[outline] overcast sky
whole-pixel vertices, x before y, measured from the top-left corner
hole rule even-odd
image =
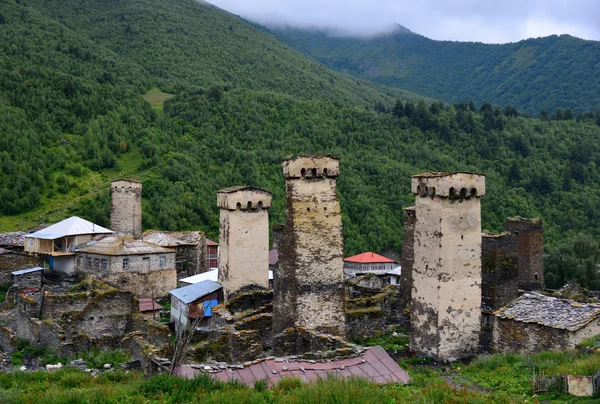
[[[401,24],[413,31],[434,39],[499,43],[512,42],[527,38],[566,33],[580,38],[600,40],[600,0],[390,0],[208,0],[212,3],[226,10],[262,24],[286,24],[303,27],[329,27],[346,32],[367,35],[383,31],[393,23]]]

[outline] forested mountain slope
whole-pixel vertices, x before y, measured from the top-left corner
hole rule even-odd
[[[218,235],[217,189],[245,183],[271,189],[274,194],[271,221],[283,222],[285,202],[281,160],[297,153],[331,153],[341,158],[339,185],[347,254],[401,246],[403,208],[415,202],[410,193],[410,175],[425,171],[470,170],[486,173],[488,191],[483,200],[483,228],[499,231],[506,215],[541,216],[545,221],[547,242],[551,246],[582,231],[600,237],[600,217],[596,208],[600,203],[600,115],[589,113],[576,120],[533,119],[519,116],[513,108],[499,109],[489,105],[398,102],[376,88],[324,68],[279,44],[267,34],[222,11],[186,0],[46,2],[2,2],[0,8],[0,111],[0,231],[23,228],[77,214],[102,225],[108,225],[109,207],[108,182],[118,177],[143,179],[143,227],[172,230],[205,229],[212,238]],[[243,47],[218,38],[230,34],[229,26],[259,38],[260,57],[248,65],[233,60]],[[184,22],[209,10],[211,17],[188,33],[173,37],[169,31],[176,23],[160,28],[153,22],[178,9]],[[155,85],[174,94],[163,106],[152,108],[142,95]],[[122,10],[137,34],[129,43],[123,33],[110,34],[109,24],[117,24]],[[198,59],[187,48],[201,49],[195,36],[202,37],[207,53]],[[210,34],[203,32],[203,25],[219,21]],[[239,42],[252,45],[255,37],[244,37]],[[164,11],[151,19],[153,5]],[[279,71],[284,59],[288,70]]]
[[[353,74],[358,77],[416,92],[423,95],[448,102],[460,102],[473,100],[478,104],[485,102],[502,105],[510,104],[527,113],[536,115],[543,109],[551,112],[558,108],[580,112],[600,109],[600,42],[584,40],[565,35],[531,39],[505,44],[490,44],[431,40],[399,26],[394,32],[369,38],[358,38],[334,36],[323,32],[289,28],[279,30],[285,41],[332,68]]]
[[[213,86],[243,88],[277,92],[310,99],[325,99],[351,105],[374,105],[380,101],[391,102],[390,97],[417,98],[414,94],[384,87],[333,72],[292,49],[245,21],[214,6],[194,0],[139,0],[117,1],[77,0],[27,0],[29,5],[97,44],[113,51],[125,59],[137,63],[156,79],[163,90],[175,91],[192,88],[207,88]]]

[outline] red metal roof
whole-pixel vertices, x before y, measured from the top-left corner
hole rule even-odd
[[[163,307],[155,301],[153,302],[151,298],[139,298],[139,311],[142,312],[159,310],[163,309]]]
[[[253,387],[255,381],[267,379],[269,387],[273,387],[284,377],[296,377],[305,382],[313,381],[319,378],[325,378],[329,375],[344,378],[357,377],[367,379],[375,383],[383,384],[388,383],[408,383],[410,379],[408,375],[387,353],[382,347],[376,346],[366,350],[362,356],[334,361],[313,363],[300,361],[294,362],[267,360],[239,369],[213,369],[205,373],[216,379],[226,382],[236,380]],[[175,368],[175,374],[181,377],[193,378],[206,371],[196,367],[187,365]]]
[[[276,265],[277,265],[279,257],[278,250],[279,249],[273,249],[269,251],[269,266]]]
[[[386,257],[380,255],[372,252],[366,252],[350,257],[344,259],[345,262],[368,263],[394,263],[395,261]]]
[[[218,246],[219,244],[209,239],[206,239],[206,245],[209,246]]]

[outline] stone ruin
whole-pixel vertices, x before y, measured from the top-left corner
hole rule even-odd
[[[414,233],[414,265],[412,269],[411,314],[411,347],[420,353],[444,361],[452,361],[478,353],[481,324],[481,226],[480,199],[485,193],[485,177],[479,174],[467,173],[426,173],[412,177],[412,191],[416,196],[416,219]]]
[[[0,312],[0,319],[3,325],[0,329],[0,344],[3,349],[10,352],[16,350],[17,338],[22,338],[35,345],[54,349],[59,357],[72,357],[93,348],[120,347],[130,352],[134,358],[148,365],[150,360],[148,354],[152,352],[160,352],[168,347],[170,332],[168,327],[154,321],[141,319],[138,312],[138,303],[132,292],[118,290],[102,282],[87,280],[66,291],[48,290],[44,287],[34,290],[29,289],[21,290],[14,300],[15,309]]]

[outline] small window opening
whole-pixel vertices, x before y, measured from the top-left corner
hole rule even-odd
[[[325,167],[323,170],[323,176],[326,177],[327,177],[328,171]]]
[[[460,196],[463,198],[465,198],[467,196],[467,192],[466,188],[461,188],[460,192]]]
[[[241,210],[241,204],[239,201],[236,206],[236,209]]]
[[[307,212],[310,212],[310,207],[307,207]]]
[[[250,200],[247,204],[247,209],[251,209],[252,207],[252,203]]]
[[[473,198],[474,196],[475,198],[477,194],[477,190],[476,188],[472,188],[470,192],[470,196]]]
[[[261,209],[263,208],[263,203],[264,202],[260,201],[258,203],[258,208]]]
[[[450,197],[454,197],[455,195],[455,188],[451,187],[449,190],[449,195]]]
[[[535,273],[534,275],[535,281],[538,281],[538,273]]]
[[[312,168],[312,176],[315,177],[317,176],[317,170],[316,168]]]
[[[306,175],[306,171],[303,167],[301,170],[301,176],[303,179]]]

